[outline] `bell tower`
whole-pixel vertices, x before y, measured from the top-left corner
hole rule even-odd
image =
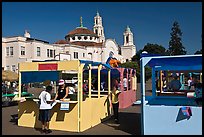
[[[132,57],[136,54],[136,47],[133,42],[133,34],[130,29],[129,26],[127,26],[124,33],[123,32],[124,39],[124,43],[122,47],[121,45],[121,54],[125,59],[126,61],[130,61]]]
[[[133,34],[130,29],[128,25],[127,28],[126,27],[124,34],[123,32],[124,38],[124,46],[133,45],[134,45],[133,42]]]
[[[104,29],[102,23],[102,19],[99,14],[97,10],[97,13],[95,17],[94,18],[94,25],[93,30],[94,32],[99,38],[98,42],[105,42]]]

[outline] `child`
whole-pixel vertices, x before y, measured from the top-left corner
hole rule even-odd
[[[45,91],[42,91],[39,96],[40,101],[39,116],[39,121],[41,121],[42,125],[42,132],[46,133],[50,133],[52,132],[49,128],[50,115],[51,105],[51,94],[50,94],[52,90],[52,86],[47,86]]]
[[[113,108],[113,113],[115,122],[118,123],[119,123],[118,115],[119,103],[119,98],[118,97],[120,93],[121,92],[117,90],[116,86],[113,86],[113,88],[111,92],[111,100]]]

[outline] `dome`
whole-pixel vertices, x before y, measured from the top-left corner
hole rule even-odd
[[[68,35],[68,36],[70,35],[83,34],[81,35],[85,34],[92,35],[96,35],[94,32],[84,27],[78,27],[74,30],[69,32]]]

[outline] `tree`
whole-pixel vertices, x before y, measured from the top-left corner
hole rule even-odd
[[[136,74],[137,80],[140,75],[140,67],[139,67],[137,62],[126,62],[118,65],[121,67],[126,68],[132,68],[136,70]]]
[[[162,45],[154,44],[147,43],[142,50],[140,50],[136,53],[137,54],[132,57],[132,61],[139,62],[140,58],[140,54],[144,51],[148,52],[150,54],[166,55],[167,55],[166,50]]]
[[[137,62],[126,62],[121,64],[118,66],[126,68],[131,68],[136,69],[136,72],[137,82],[140,82],[140,67]],[[147,80],[151,78],[151,68],[147,66],[145,69],[145,80]]]
[[[166,55],[166,50],[162,45],[154,44],[153,44],[148,43],[144,46],[143,51],[149,52],[147,53],[151,54]]]
[[[197,51],[193,54],[202,54],[202,49]]]
[[[138,64],[135,62],[126,62],[118,65],[121,67],[128,68],[132,68],[138,70],[139,68]]]
[[[133,56],[131,60],[135,62],[138,62],[140,59],[140,54],[141,54],[143,50],[140,49],[136,54],[136,55]]]
[[[150,54],[166,55],[167,55],[166,50],[163,46],[157,44],[153,44],[147,43],[142,50],[140,50],[132,57],[132,61],[137,63],[138,69],[136,69],[137,71],[136,70],[137,74],[137,79],[139,83],[140,81],[140,54],[144,51],[148,52]],[[147,81],[150,77],[151,79],[151,68],[147,66],[146,69],[145,74],[145,78]]]
[[[185,47],[182,45],[181,39],[182,33],[180,27],[179,29],[179,25],[177,21],[176,20],[173,24],[173,26],[171,30],[172,30],[171,34],[170,32],[171,38],[169,42],[169,47],[167,51],[169,55],[185,55],[186,53]]]

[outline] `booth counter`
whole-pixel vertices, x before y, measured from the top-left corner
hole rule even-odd
[[[80,121],[78,121],[78,117],[79,111],[78,109],[79,105],[78,101],[62,101],[56,102],[56,104],[52,107],[51,111],[51,115],[50,128],[51,129],[74,132],[83,131],[96,125],[100,123],[104,119],[109,117],[107,116],[110,116],[111,111],[109,107],[111,105],[107,104],[110,102],[106,102],[107,98],[108,97],[104,95],[99,98],[95,97],[91,98],[92,99],[86,98],[86,100],[82,102],[82,108],[80,114],[84,114],[81,117]],[[41,128],[41,123],[38,119],[39,111],[39,107],[38,102],[32,99],[29,99],[25,101],[18,104],[19,110],[18,116],[19,116],[18,120],[18,124],[19,126],[36,128]],[[61,110],[62,108],[61,103],[65,103],[69,104],[69,107],[65,110]]]
[[[63,61],[41,62],[25,62],[19,64],[19,85],[21,85],[21,83],[42,82],[46,80],[57,81],[60,79],[60,72],[64,71],[77,72],[78,80],[78,86],[77,97],[76,101],[64,100],[66,101],[59,101],[55,103],[51,110],[51,114],[50,129],[57,130],[77,132],[81,132],[94,126],[100,123],[105,119],[110,117],[112,113],[111,111],[110,98],[106,95],[100,95],[100,71],[103,65],[108,69],[108,93],[110,93],[110,68],[107,66],[99,62],[85,61],[73,60],[75,61]],[[40,128],[42,123],[38,120],[39,110],[39,106],[36,99],[29,98],[21,99],[21,86],[19,86],[18,120],[18,126],[28,127],[35,128]],[[91,72],[92,66],[97,67],[98,71],[98,95],[91,95]],[[83,83],[83,69],[88,68],[89,72],[89,91],[86,98],[84,100],[83,97],[82,85]]]

